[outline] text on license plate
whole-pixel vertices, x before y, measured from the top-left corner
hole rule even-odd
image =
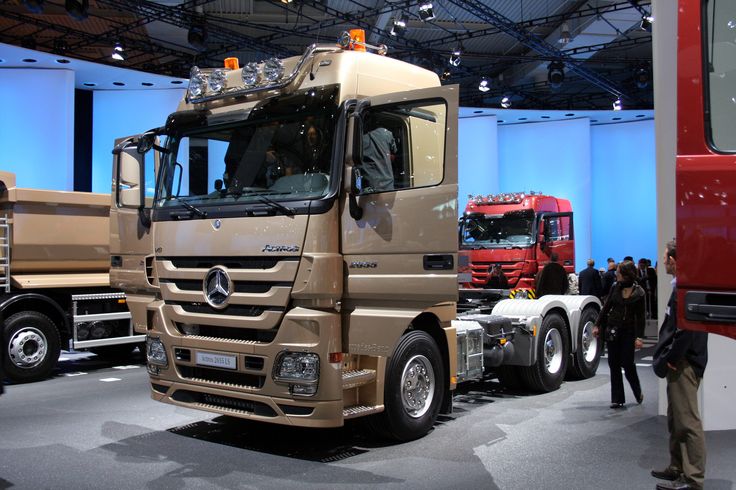
[[[196,364],[221,368],[232,369],[236,369],[237,367],[236,356],[232,355],[217,354],[208,352],[198,352],[196,354]]]

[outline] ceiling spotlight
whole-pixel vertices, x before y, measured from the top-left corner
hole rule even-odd
[[[483,78],[480,82],[478,88],[478,90],[484,93],[489,91],[490,89],[490,84],[488,80],[489,79]]]
[[[461,61],[461,57],[462,51],[461,47],[458,46],[452,50],[449,60],[449,64],[454,67],[458,67],[460,65]]]
[[[208,35],[205,23],[203,19],[193,21],[188,31],[187,40],[191,47],[200,52],[207,50],[207,41]]]
[[[508,96],[503,96],[500,102],[501,107],[505,109],[506,109],[510,108],[512,104],[511,102],[511,98]]]
[[[569,26],[567,22],[563,22],[560,28],[560,36],[558,40],[558,43],[563,44],[563,45],[569,43],[571,40],[571,35]]]
[[[425,22],[430,21],[435,19],[436,17],[433,11],[433,6],[431,2],[425,0],[425,1],[421,2],[419,8],[419,15],[421,20]]]
[[[548,82],[551,88],[557,89],[561,86],[563,82],[565,77],[564,68],[564,64],[560,61],[554,61],[548,65]]]
[[[126,57],[123,46],[120,42],[116,42],[111,56],[114,60],[121,61],[125,61]]]
[[[69,15],[73,18],[77,20],[85,20],[88,16],[89,0],[65,0],[65,9]]]
[[[33,13],[37,13],[38,14],[43,13],[44,4],[44,0],[23,0],[22,3],[26,6],[27,10]]]
[[[655,19],[651,16],[643,15],[640,24],[640,29],[647,32],[652,32],[652,27],[654,20]]]
[[[53,40],[53,52],[60,55],[66,53],[68,49],[68,45],[66,41],[64,39],[58,38]]]
[[[405,32],[407,27],[408,19],[407,15],[403,14],[398,18],[393,18],[393,24],[390,31],[390,36],[397,37],[402,36]]]
[[[440,77],[441,80],[443,81],[448,80],[451,76],[451,72],[449,68],[445,68],[443,72]]]
[[[622,110],[622,103],[620,98],[617,98],[613,103],[613,109],[614,111],[618,111]]]

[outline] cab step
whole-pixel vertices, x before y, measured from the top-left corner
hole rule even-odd
[[[376,378],[376,371],[369,369],[360,369],[358,370],[342,371],[342,386],[343,390],[359,387],[372,383]]]
[[[378,413],[384,410],[382,405],[376,406],[355,405],[343,409],[343,419],[350,419],[371,414]]]

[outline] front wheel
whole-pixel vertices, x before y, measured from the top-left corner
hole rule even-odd
[[[437,418],[443,394],[445,372],[438,347],[432,337],[423,331],[411,331],[402,338],[394,354],[389,361],[387,369],[384,397],[385,411],[375,420],[374,427],[391,438],[400,441],[412,440],[423,436],[432,428]]]
[[[14,314],[7,318],[3,325],[5,355],[4,363],[5,373],[12,381],[20,383],[37,381],[47,378],[56,364],[60,354],[60,340],[59,333],[55,325],[46,315],[33,311],[22,311]]]
[[[574,379],[586,379],[595,375],[599,364],[602,351],[602,338],[593,336],[593,331],[598,313],[595,308],[589,307],[584,310],[581,316],[577,336],[577,347],[571,367],[571,374]]]
[[[537,334],[536,356],[537,360],[536,364],[521,369],[521,373],[528,388],[538,392],[550,392],[559,388],[565,376],[569,351],[568,330],[565,322],[559,313],[552,312],[547,314],[544,318]]]

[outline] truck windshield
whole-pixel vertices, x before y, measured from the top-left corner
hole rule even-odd
[[[257,203],[269,201],[317,199],[327,194],[331,177],[334,129],[337,118],[337,86],[310,89],[262,102],[251,109],[194,116],[182,113],[178,119],[174,116],[162,164],[160,183],[155,205],[160,208],[183,206],[202,207]]]
[[[492,248],[525,247],[530,246],[533,242],[533,229],[534,217],[533,213],[519,215],[473,215],[467,216],[462,220],[460,233],[463,248]]]

